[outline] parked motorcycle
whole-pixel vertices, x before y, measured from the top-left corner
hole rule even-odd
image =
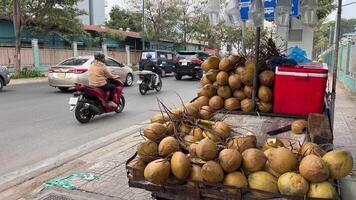
[[[162,88],[162,80],[159,75],[158,77],[158,80],[156,84],[156,75],[154,72],[150,71],[144,71],[146,70],[142,71],[138,74],[139,78],[137,84],[139,84],[139,90],[141,94],[141,95],[145,95],[149,90],[156,90],[158,93]]]
[[[77,90],[69,100],[70,109],[71,111],[75,110],[75,116],[77,120],[81,123],[86,123],[90,121],[94,116],[99,115],[106,113],[114,112],[118,113],[122,112],[125,106],[125,99],[123,93],[124,83],[119,80],[109,80],[110,83],[115,85],[116,87],[113,100],[118,106],[117,108],[108,106],[108,98],[111,91],[104,91],[99,88],[96,88],[78,84],[75,85],[75,90]]]

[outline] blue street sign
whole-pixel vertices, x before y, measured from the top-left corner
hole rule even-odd
[[[264,1],[265,13],[265,19],[269,20],[273,20],[274,19],[275,9],[277,2],[277,0],[266,0]],[[243,21],[247,21],[249,18],[248,14],[250,6],[252,2],[252,0],[240,0],[240,10],[241,18]],[[300,0],[291,0],[291,15],[292,17],[296,17],[300,15]]]

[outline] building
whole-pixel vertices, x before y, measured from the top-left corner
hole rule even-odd
[[[87,12],[87,15],[80,16],[79,18],[84,25],[101,25],[105,24],[106,18],[105,12],[105,8],[107,5],[107,4],[106,0],[82,0],[77,4],[77,8],[81,9]]]

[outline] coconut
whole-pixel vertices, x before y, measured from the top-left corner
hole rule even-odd
[[[161,157],[166,157],[175,152],[180,151],[179,143],[178,140],[171,136],[169,136],[165,138],[159,143],[158,150],[158,152]]]
[[[228,84],[228,81],[229,77],[228,73],[224,71],[220,71],[217,76],[216,79],[217,84],[220,86],[224,86]]]
[[[352,171],[353,165],[353,159],[350,153],[344,150],[340,149],[335,149],[323,155],[323,159],[327,164],[329,168],[330,173],[330,177],[334,179],[339,179],[344,177]]]
[[[199,89],[198,96],[205,96],[209,98],[215,95],[216,94],[216,90],[213,85],[209,84],[206,85]]]
[[[150,119],[151,123],[159,123],[164,124],[167,120],[168,122],[169,118],[167,114],[157,114],[155,115]]]
[[[267,70],[259,74],[259,80],[260,84],[265,86],[272,87],[274,83],[274,77],[275,75],[273,71]]]
[[[133,176],[134,177],[144,177],[144,170],[147,165],[142,159],[138,159],[131,161],[128,165],[128,166],[130,169]]]
[[[335,188],[332,185],[332,184],[326,181],[319,183],[311,183],[309,189],[307,196],[313,198],[319,198],[332,199],[336,199],[337,195]]]
[[[278,193],[278,191],[277,178],[267,172],[263,171],[259,171],[253,173],[248,176],[248,183],[250,188],[253,189],[260,190],[273,193]],[[252,194],[254,194],[258,197],[264,198],[268,196],[270,196],[263,193],[255,192]]]
[[[196,147],[196,152],[197,156],[203,160],[208,161],[213,159],[217,157],[218,153],[218,148],[215,142],[214,142],[208,138],[205,138],[198,143]]]
[[[262,151],[266,151],[267,149],[272,148],[284,147],[284,145],[282,141],[280,139],[276,138],[268,138],[264,144],[262,150]]]
[[[303,156],[306,156],[312,154],[316,155],[321,157],[325,155],[326,152],[317,144],[311,142],[307,142],[303,144],[300,150],[300,154]]]
[[[199,109],[204,106],[208,106],[209,104],[209,97],[203,96],[198,97],[195,101],[194,101],[197,108],[199,108]]]
[[[224,99],[230,98],[232,96],[232,92],[229,86],[219,86],[217,92],[218,96],[222,97]]]
[[[252,98],[252,87],[247,85],[243,88],[245,89],[243,90],[246,97],[251,98]]]
[[[240,80],[244,72],[245,68],[243,67],[239,67],[235,70],[235,74],[239,75],[240,78]]]
[[[255,148],[257,144],[257,140],[256,136],[252,133],[248,132],[247,134],[235,136],[232,140],[228,142],[228,148],[232,149],[236,149],[237,150],[241,153],[245,151],[247,149],[251,148]]]
[[[189,153],[190,157],[198,157],[196,153],[196,148],[198,144],[197,142],[192,144],[189,146]]]
[[[239,76],[240,75],[234,74],[232,75],[230,75],[228,80],[229,86],[230,86],[232,90],[239,89],[241,88],[241,80]]]
[[[305,128],[306,130],[307,125],[307,121],[302,119],[300,120],[296,120],[292,123],[291,128],[293,133],[298,134],[304,133],[303,132]]]
[[[247,69],[249,69],[254,70],[256,66],[255,61],[255,59],[253,58],[248,58],[245,63],[246,70]]]
[[[246,98],[246,96],[244,92],[240,90],[236,90],[233,92],[233,96],[235,97],[240,101],[241,101]]]
[[[203,135],[205,138],[209,138],[211,140],[216,143],[221,143],[223,142],[223,138],[217,133],[216,132],[212,133],[211,131],[205,130],[204,132],[203,130]]]
[[[258,102],[257,104],[257,108],[262,112],[265,113],[269,113],[273,111],[273,103],[271,102],[268,103],[264,102],[260,101],[262,102]]]
[[[183,136],[187,135],[191,132],[192,128],[188,125],[184,123],[181,123],[178,128],[178,132]]]
[[[200,118],[202,119],[209,120],[212,116],[212,111],[210,107],[208,106],[203,106],[200,110]]]
[[[225,177],[223,181],[223,184],[229,186],[233,186],[239,188],[244,188],[248,186],[248,182],[246,176],[240,172],[231,172],[233,173],[228,173]],[[231,193],[235,193],[236,190],[232,189],[228,189],[229,192]]]
[[[171,121],[181,119],[183,114],[184,110],[183,108],[173,108],[175,109],[171,109],[168,113],[169,118]]]
[[[197,127],[193,129],[192,130],[190,133],[191,136],[193,136],[199,141],[203,139],[204,139],[203,132],[203,130],[201,128]]]
[[[240,102],[237,98],[231,97],[233,98],[229,98],[224,101],[224,108],[230,111],[232,111],[236,110],[240,108]]]
[[[235,66],[240,60],[240,57],[236,55],[231,55],[227,58],[229,59],[231,64],[233,65],[231,66]]]
[[[243,167],[243,168],[249,172],[254,172],[259,171],[263,169],[267,160],[266,156],[264,154],[261,150],[255,148],[251,148],[246,150],[242,153]]]
[[[270,166],[270,164],[268,160],[265,165],[264,170],[265,171],[269,173],[278,178],[279,176],[280,178],[281,174],[274,171]]]
[[[184,108],[184,113],[188,116],[195,117],[193,118],[198,118],[199,116],[199,108],[197,108],[193,103],[189,103],[185,105]]]
[[[219,70],[217,70],[211,69],[213,70],[209,70],[205,75],[207,79],[211,82],[215,82],[216,80],[216,78],[219,72]]]
[[[191,135],[186,135],[183,139],[185,145],[188,147],[192,144],[199,141],[199,139]]]
[[[202,87],[208,84],[212,84],[213,82],[209,80],[206,76],[207,75],[205,75],[201,78],[200,83]]]
[[[234,149],[223,149],[219,154],[219,158],[220,164],[224,171],[229,173],[234,171],[236,170],[240,167],[242,160],[242,158],[241,153]]]
[[[146,180],[152,183],[157,184],[161,184],[165,183],[168,179],[170,174],[171,169],[170,162],[167,160],[163,159],[159,159],[151,162],[147,165],[144,171],[144,176]]]
[[[171,171],[174,176],[179,179],[182,180],[186,179],[189,176],[191,168],[191,164],[190,161],[184,153],[180,152],[175,152],[172,157],[171,160]]]
[[[176,127],[175,126],[174,122],[170,121],[168,123],[167,121],[164,125],[167,129],[167,136],[171,136],[175,134]]]
[[[225,140],[226,139],[230,136],[231,129],[229,125],[224,122],[220,121],[216,122],[212,128],[215,133],[219,136]]]
[[[214,87],[217,88],[219,87],[219,85],[216,80],[213,84]]]
[[[315,183],[324,181],[328,179],[329,175],[329,169],[327,163],[321,158],[315,155],[311,154],[303,158],[299,166],[299,170],[302,176],[308,180],[308,181],[313,182]]]
[[[243,69],[240,76],[242,83],[246,84],[244,85],[252,86],[253,84],[253,77],[254,71],[255,70],[251,69],[245,67],[244,71]]]
[[[272,169],[278,173],[282,174],[290,171],[296,168],[298,163],[296,156],[292,153],[292,151],[287,148],[283,147],[277,147],[279,148],[272,149],[269,156],[268,155],[268,160]]]
[[[158,123],[152,123],[150,124],[144,128],[144,136],[150,140],[158,143],[165,137],[167,132],[167,128],[162,124]]]
[[[201,170],[201,173],[204,181],[206,181],[210,183],[218,183],[222,182],[224,178],[224,174],[223,170],[219,164],[217,162],[213,161],[209,161],[205,164],[204,164]]]
[[[265,86],[261,86],[258,91],[258,95],[259,99],[263,102],[267,102],[267,103],[272,101],[273,97],[273,93],[271,89]]]
[[[222,109],[224,105],[224,101],[223,98],[222,98],[219,96],[215,96],[211,98],[209,102],[209,104],[210,108],[214,110],[218,110]]]
[[[219,64],[219,70],[228,72],[229,71],[232,69],[233,65],[233,64],[228,57],[224,57],[223,60],[222,58]]]
[[[245,99],[244,99],[240,102],[242,111],[247,112],[252,112],[253,110],[253,104],[252,99],[247,98]]]
[[[218,69],[219,67],[220,59],[217,57],[214,56],[210,57],[203,62],[201,66],[203,70],[207,72],[208,71],[212,69]]]
[[[309,185],[305,178],[299,174],[292,172],[287,172],[279,177],[278,182],[278,188],[281,194],[287,195],[298,196],[305,196],[307,193],[309,189]]]
[[[146,141],[141,143],[137,146],[137,152],[139,156],[142,160],[146,162],[150,162],[154,160],[158,157],[158,145],[154,142],[150,141]]]
[[[203,180],[202,174],[201,172],[202,168],[198,165],[193,164],[191,167],[190,173],[189,180],[198,181],[202,182]]]

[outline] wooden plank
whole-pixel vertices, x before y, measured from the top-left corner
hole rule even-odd
[[[333,137],[331,127],[330,125],[328,116],[324,114],[318,114],[314,113],[316,114],[310,114],[308,117],[308,132],[310,136],[311,141],[317,144],[322,144],[320,145],[327,144],[333,144]]]

